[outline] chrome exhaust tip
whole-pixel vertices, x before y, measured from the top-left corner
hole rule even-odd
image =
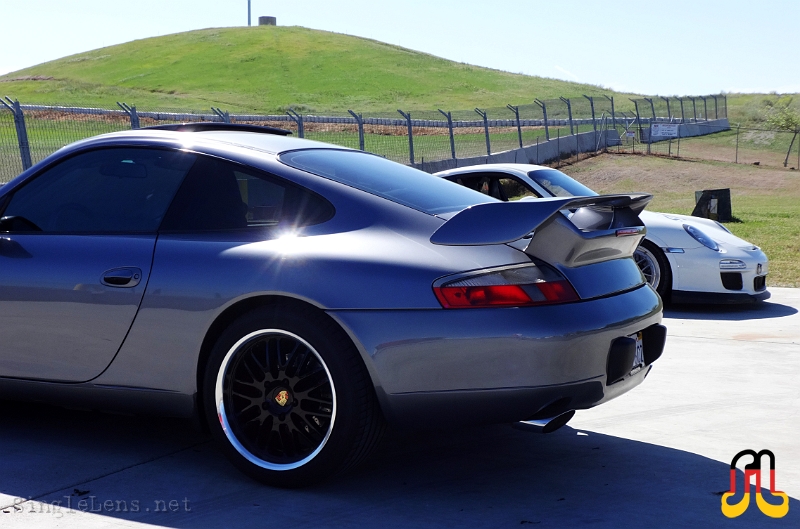
[[[548,418],[524,421],[520,421],[511,424],[513,428],[525,431],[545,434],[554,432],[568,423],[572,419],[575,414],[575,410],[569,410],[554,417]]]

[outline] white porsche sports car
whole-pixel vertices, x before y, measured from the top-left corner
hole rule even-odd
[[[734,235],[723,225],[713,220],[683,215],[659,213],[644,211],[640,216],[647,229],[647,234],[635,254],[635,259],[646,279],[665,301],[676,303],[747,303],[768,299],[770,295],[766,288],[766,277],[768,273],[768,259],[760,248]],[[533,200],[544,197],[595,196],[595,192],[560,171],[544,166],[508,163],[464,167],[435,173],[439,176],[505,201],[514,200]]]

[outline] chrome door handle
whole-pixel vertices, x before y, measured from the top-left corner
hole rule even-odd
[[[139,268],[131,267],[122,267],[109,270],[103,273],[101,279],[101,283],[107,286],[116,287],[122,287],[129,288],[137,286],[141,280],[142,276],[142,272]]]

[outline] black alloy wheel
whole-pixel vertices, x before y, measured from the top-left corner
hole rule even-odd
[[[296,487],[310,484],[346,470],[363,460],[377,443],[385,426],[371,380],[362,359],[347,335],[332,319],[312,308],[293,303],[266,306],[241,316],[223,332],[210,353],[203,381],[203,404],[206,420],[217,443],[229,459],[243,472],[265,484],[281,487]]]
[[[327,366],[313,347],[300,337],[282,330],[264,329],[243,337],[229,352],[222,364],[215,389],[215,400],[220,420],[231,444],[245,457],[255,464],[274,471],[297,468],[315,456],[325,446],[335,421],[336,395]]]

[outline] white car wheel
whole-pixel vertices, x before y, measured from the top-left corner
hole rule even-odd
[[[671,271],[668,262],[659,248],[650,241],[644,240],[635,251],[633,256],[636,263],[650,286],[657,291],[660,296],[666,300],[671,290]]]

